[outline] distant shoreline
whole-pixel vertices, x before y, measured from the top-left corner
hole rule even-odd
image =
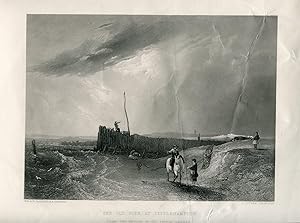
[[[66,140],[66,141],[70,140],[74,141],[79,140],[87,141],[88,140],[97,140],[97,136],[59,136],[55,135],[37,134],[33,134],[31,135],[25,135],[26,140],[27,139],[55,139]],[[178,139],[193,140],[197,140],[199,137],[192,134],[186,134],[182,137],[174,134],[174,135],[167,133],[161,133],[161,135],[157,135],[160,133],[153,133],[149,134],[132,134],[151,138],[169,138]],[[213,140],[220,141],[218,140],[225,141],[223,140],[229,141],[233,139],[235,137],[241,136],[246,137],[251,137],[246,135],[238,134],[216,135],[210,134],[208,135],[200,135],[200,139],[203,140]],[[261,136],[261,139],[266,139],[270,140],[275,139],[275,136]]]

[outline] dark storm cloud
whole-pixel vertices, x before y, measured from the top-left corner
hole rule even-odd
[[[108,40],[103,43],[99,43],[99,41],[91,39],[84,42],[78,47],[64,52],[58,55],[54,58],[42,64],[29,68],[30,71],[39,72],[47,74],[63,75],[66,74],[81,74],[81,75],[94,73],[104,68],[104,66],[111,66],[127,58],[135,55],[136,51],[152,44],[154,44],[164,40],[170,36],[176,33],[177,29],[173,22],[168,20],[163,20],[152,23],[150,22],[144,23],[136,23],[134,22],[128,25],[124,30],[117,32]],[[99,26],[100,29],[108,26],[114,26],[110,23]],[[115,32],[112,28],[111,32]]]
[[[274,135],[275,116],[276,38],[277,20],[268,16],[264,23],[263,17],[226,16],[222,17],[180,16],[112,16],[106,19],[96,16],[88,19],[72,18],[66,26],[61,19],[53,23],[53,18],[46,20],[51,24],[50,28],[44,28],[46,23],[38,23],[28,39],[32,50],[28,57],[30,64],[39,64],[30,69],[45,75],[64,76],[59,79],[67,78],[65,83],[74,79],[81,81],[85,79],[81,76],[92,74],[126,60],[126,64],[121,63],[98,76],[100,81],[95,84],[95,92],[101,96],[101,84],[111,90],[111,94],[119,94],[124,88],[135,105],[133,109],[135,115],[131,116],[133,130],[148,132],[162,131],[178,131],[179,123],[183,125],[184,131],[191,132],[195,129],[203,133],[234,133],[251,134],[257,130],[264,135]],[[117,108],[102,115],[104,120],[110,116],[118,117]],[[35,53],[44,56],[45,63],[40,63]],[[151,92],[142,100],[135,102],[145,92]],[[74,24],[75,33],[71,28],[61,35],[64,29]],[[64,96],[65,86],[57,90]],[[97,79],[97,75],[91,75],[87,78],[95,78],[92,83]],[[84,34],[88,30],[93,30],[90,36]],[[133,83],[140,86],[133,91]],[[148,73],[154,77],[148,82]],[[113,107],[118,107],[118,103],[113,101]],[[53,39],[52,44],[47,45],[48,41]],[[147,84],[138,79],[146,79]],[[36,39],[35,32],[40,35]],[[82,106],[86,99],[78,105]],[[43,55],[41,51],[49,52]],[[84,26],[91,23],[91,27]],[[108,106],[101,104],[101,108]],[[69,77],[64,74],[74,75]]]

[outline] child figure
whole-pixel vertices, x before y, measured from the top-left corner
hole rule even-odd
[[[190,169],[190,174],[193,186],[197,181],[198,174],[197,171],[197,164],[196,159],[192,159],[193,164],[191,164],[193,165],[187,168]]]

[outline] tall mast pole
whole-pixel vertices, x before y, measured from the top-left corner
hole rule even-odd
[[[130,136],[130,132],[129,121],[128,116],[126,108],[126,95],[124,90],[124,109],[126,118],[128,131],[128,132]]]

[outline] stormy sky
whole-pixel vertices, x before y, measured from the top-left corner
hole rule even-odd
[[[274,136],[275,120],[277,25],[277,17],[243,16],[116,16],[84,15],[27,15],[26,133],[27,134],[74,135],[96,135],[99,124],[112,127],[115,120],[121,121],[120,128],[126,130],[126,124],[123,106],[123,91],[127,96],[127,108],[132,133],[173,132],[192,132],[196,130],[202,134],[219,134],[232,133],[249,135],[258,130],[264,136]]]

